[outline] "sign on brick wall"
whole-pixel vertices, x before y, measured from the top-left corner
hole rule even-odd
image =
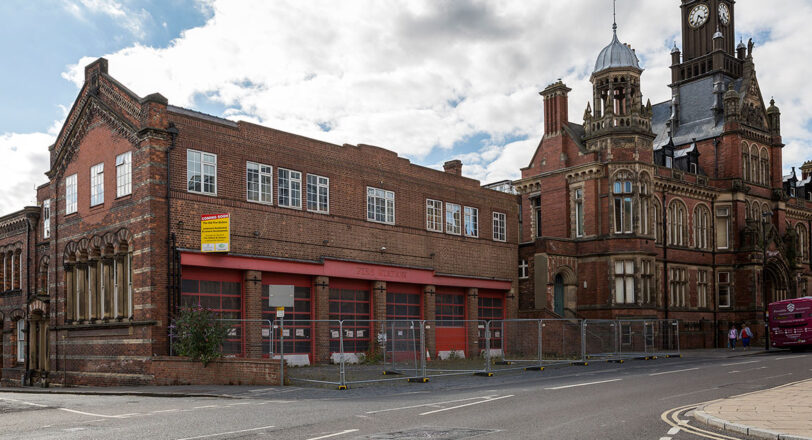
[[[215,214],[211,215],[201,215],[201,252],[230,252],[230,214]]]

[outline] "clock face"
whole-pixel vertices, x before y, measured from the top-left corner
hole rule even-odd
[[[723,3],[720,3],[718,11],[720,20],[723,25],[728,25],[730,18],[730,14],[729,9],[727,5]]]
[[[709,17],[709,7],[705,4],[700,4],[692,8],[689,14],[689,23],[693,28],[697,28],[701,26],[706,23]]]

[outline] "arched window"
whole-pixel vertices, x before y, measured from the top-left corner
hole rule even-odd
[[[694,228],[694,241],[697,249],[707,249],[709,246],[709,221],[710,215],[707,208],[701,205],[696,207],[693,220]]]
[[[661,204],[657,198],[652,199],[653,210],[652,208],[653,222],[654,231],[655,239],[655,243],[662,244],[663,240],[663,213]]]
[[[766,148],[762,148],[760,157],[761,169],[761,183],[767,185],[769,182],[770,177],[769,168],[769,160],[768,153]]]
[[[742,159],[742,178],[745,182],[750,180],[749,169],[750,169],[748,148],[747,148],[745,143],[745,145],[743,148]]]
[[[640,233],[643,235],[649,235],[651,227],[650,215],[651,211],[650,182],[647,174],[641,174],[640,183]]]
[[[797,245],[797,255],[799,261],[807,261],[809,257],[808,252],[808,247],[809,245],[807,233],[805,226],[800,223],[796,225]]]
[[[761,183],[761,178],[759,178],[759,172],[758,170],[760,167],[758,163],[758,150],[755,145],[750,147],[750,180],[756,183]]]
[[[679,201],[672,201],[668,210],[668,244],[676,246],[684,246],[686,242],[686,227],[687,223],[686,218],[686,209],[684,204]]]
[[[632,195],[633,189],[632,182],[625,176],[618,175],[617,180],[616,179],[613,186],[614,202],[613,208],[614,216],[614,232],[618,234],[632,233]]]

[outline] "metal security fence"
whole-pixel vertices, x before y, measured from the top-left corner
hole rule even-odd
[[[440,319],[431,321],[412,319],[380,320],[308,320],[278,318],[274,320],[228,320],[229,326],[240,327],[238,352],[245,356],[261,356],[284,359],[282,373],[289,381],[328,384],[344,388],[352,384],[399,380],[425,382],[434,377],[468,374],[489,376],[496,373],[512,370],[542,370],[546,367],[571,364],[587,365],[592,360],[621,361],[628,359],[679,355],[679,328],[677,320],[652,320],[630,319],[603,320],[559,319],[452,320]]]

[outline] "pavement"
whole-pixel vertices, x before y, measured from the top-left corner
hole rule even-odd
[[[760,439],[793,440],[801,439],[812,440],[812,398],[812,380],[802,380],[767,390],[759,391],[710,402],[694,410],[692,415],[695,420],[731,433],[741,434]]]

